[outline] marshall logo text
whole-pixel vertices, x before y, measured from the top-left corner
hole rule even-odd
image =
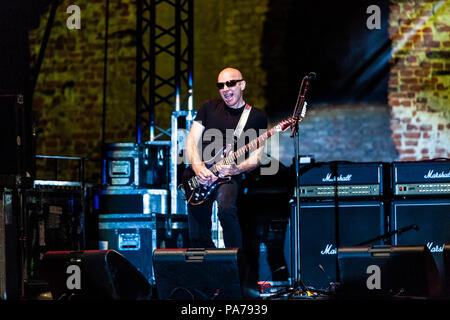
[[[433,179],[446,178],[450,178],[450,171],[446,173],[443,171],[439,173],[438,172],[434,172],[434,170],[429,170],[427,174],[425,175],[424,176],[425,179]]]
[[[443,252],[444,250],[444,248],[445,244],[440,245],[436,244],[435,246],[433,242],[427,242],[427,246],[431,253],[432,251],[432,253],[439,252]]]
[[[341,182],[344,181],[351,181],[352,175],[353,174],[349,174],[345,176],[339,175],[339,178],[338,176],[337,181]],[[328,173],[325,178],[322,178],[322,182],[332,182],[336,181],[336,177],[333,177],[332,179],[332,174],[330,173]]]
[[[320,254],[323,255],[333,255],[337,254],[337,249],[332,247],[334,246],[331,244],[327,244],[324,250],[320,251]]]

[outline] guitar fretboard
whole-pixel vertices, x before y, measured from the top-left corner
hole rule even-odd
[[[229,164],[233,163],[238,159],[243,156],[247,153],[256,150],[263,145],[264,142],[274,134],[275,130],[275,128],[270,129],[272,130],[267,131],[263,134],[257,138],[253,140],[244,146],[240,148],[234,152],[232,152],[222,159],[219,163],[222,164]]]

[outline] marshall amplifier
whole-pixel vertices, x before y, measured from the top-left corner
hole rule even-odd
[[[440,273],[444,277],[443,254],[445,244],[450,242],[450,199],[442,199],[416,200],[399,200],[391,202],[390,227],[391,230],[399,230],[406,227],[412,226],[416,227],[406,232],[393,235],[393,244],[398,245],[424,245],[428,247],[434,258]]]
[[[336,196],[340,198],[352,198],[371,197],[371,198],[383,196],[385,192],[385,182],[390,180],[385,178],[389,171],[384,163],[348,163],[334,162],[320,163],[320,162],[300,166],[300,198],[333,198]]]
[[[450,161],[433,160],[435,161],[405,162],[394,162],[392,165],[392,188],[395,196],[441,196],[450,196]]]
[[[339,217],[339,240],[340,246],[354,246],[375,238],[385,233],[384,208],[383,202],[370,201],[358,202],[340,202],[337,211],[333,203],[301,203],[300,208],[300,246],[300,269],[301,277],[306,286],[325,290],[329,288],[330,282],[336,282],[337,278],[336,273],[337,254],[336,241],[336,212]],[[370,243],[370,245],[383,244],[381,240]]]

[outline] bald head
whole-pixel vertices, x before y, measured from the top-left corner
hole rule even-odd
[[[232,68],[225,68],[219,73],[218,78],[218,82],[223,82],[231,80],[238,80],[243,79],[243,77],[241,73],[238,69]]]

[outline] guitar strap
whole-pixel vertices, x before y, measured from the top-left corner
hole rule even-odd
[[[239,121],[236,128],[235,127],[234,136],[235,142],[237,142],[239,138],[242,133],[249,116],[252,106],[246,104],[245,108],[242,113]]]

